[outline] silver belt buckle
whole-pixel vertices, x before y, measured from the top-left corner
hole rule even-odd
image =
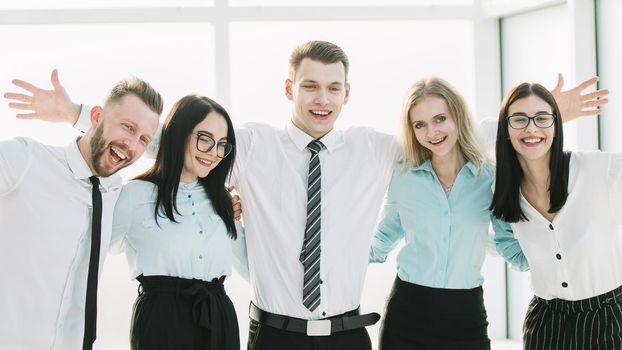
[[[331,335],[331,320],[307,320],[307,336],[327,336]]]

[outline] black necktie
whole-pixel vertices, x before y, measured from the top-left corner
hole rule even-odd
[[[308,310],[313,311],[319,306],[321,301],[320,290],[321,281],[320,276],[321,229],[321,168],[319,156],[319,152],[323,148],[323,144],[319,140],[315,140],[309,143],[307,147],[311,153],[309,164],[307,215],[306,226],[303,245],[300,257],[304,269],[303,292],[303,304]]]
[[[99,178],[92,176],[90,180],[92,184],[92,229],[91,246],[88,273],[85,309],[85,322],[83,342],[83,350],[92,349],[96,336],[97,302],[98,269],[99,264],[101,237],[102,201],[101,194],[99,188],[100,183]]]

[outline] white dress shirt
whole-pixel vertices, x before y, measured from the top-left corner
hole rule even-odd
[[[622,235],[619,229],[622,224],[622,154],[614,154],[595,152],[573,152],[571,157],[567,201],[551,222],[546,219],[521,195],[521,208],[529,221],[520,221],[511,225],[513,230],[531,270],[531,282],[534,293],[539,297],[545,299],[556,298],[573,301],[593,297],[615,289],[622,284]]]
[[[63,349],[81,349],[83,335],[85,298],[90,249],[92,198],[92,191],[89,179],[92,174],[74,141],[66,147],[50,147],[29,139],[18,138],[0,142],[0,349],[20,350]],[[101,179],[103,206],[100,264],[100,273],[109,245],[114,204],[120,192],[121,180],[119,175]]]
[[[367,265],[370,244],[384,195],[392,174],[392,168],[399,155],[399,147],[392,136],[380,133],[368,128],[353,128],[343,131],[334,130],[320,139],[326,147],[319,153],[322,174],[321,239],[321,303],[312,313],[302,304],[303,267],[299,260],[306,225],[307,181],[310,152],[305,146],[313,139],[289,122],[285,130],[278,130],[268,125],[253,123],[236,131],[237,155],[234,171],[234,180],[242,198],[249,264],[254,303],[264,311],[305,319],[317,319],[344,313],[359,307]]]

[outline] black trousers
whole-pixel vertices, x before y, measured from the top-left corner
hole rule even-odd
[[[239,331],[236,314],[232,302],[226,294],[223,286],[224,276],[209,282],[165,276],[140,276],[136,278],[140,282],[139,293],[134,306],[130,334],[131,350],[240,350]]]
[[[472,289],[443,289],[427,287],[405,282],[396,277],[391,293],[387,302],[386,312],[381,325],[379,349],[384,350],[399,350],[490,350],[490,341],[487,334],[487,316],[483,301],[483,289],[479,287]]]
[[[340,332],[336,332],[328,336],[307,336],[306,334],[287,331],[271,327],[257,322],[251,318],[249,326],[248,350],[372,350],[371,341],[368,333],[365,328],[361,328]]]
[[[622,350],[622,286],[614,290],[592,298],[575,301],[568,301],[559,299],[545,300],[534,296],[529,305],[523,328],[524,349],[531,350],[549,349],[554,350],[603,350],[607,349],[614,350]]]

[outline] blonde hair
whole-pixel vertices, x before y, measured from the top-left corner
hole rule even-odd
[[[457,131],[457,145],[465,158],[479,169],[488,161],[483,147],[474,126],[473,120],[463,97],[446,81],[437,77],[431,77],[416,82],[409,90],[403,105],[401,118],[402,128],[402,134],[403,164],[406,169],[419,166],[424,162],[432,157],[432,153],[418,142],[408,113],[413,107],[427,96],[436,96],[444,99],[455,122]]]

